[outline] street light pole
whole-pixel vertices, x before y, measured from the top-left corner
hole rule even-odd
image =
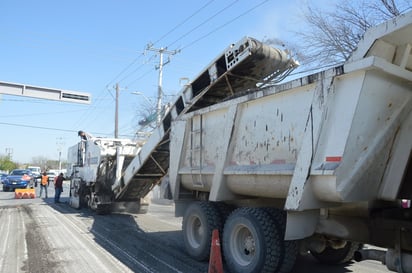
[[[153,103],[148,97],[144,95],[144,93],[136,91],[137,92],[131,92],[131,94],[138,95],[142,96],[148,103],[150,105],[154,104]]]

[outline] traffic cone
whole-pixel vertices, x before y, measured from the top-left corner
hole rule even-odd
[[[220,243],[219,236],[219,231],[215,228],[212,233],[212,238],[210,256],[209,264],[208,273],[224,273],[222,260]]]

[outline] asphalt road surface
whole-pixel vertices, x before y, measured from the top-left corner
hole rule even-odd
[[[85,209],[77,210],[70,208],[67,203],[54,204],[54,190],[49,188],[49,198],[21,199],[14,199],[14,192],[0,192],[0,271],[5,273],[24,272],[54,273],[65,272],[99,272],[163,272],[204,273],[208,271],[208,262],[196,262],[188,256],[184,249],[181,227],[181,218],[173,217],[173,205],[152,204],[148,213],[143,215],[139,214],[134,215],[126,214],[97,215]],[[299,258],[292,273],[340,273],[353,272],[372,273],[389,272],[386,267],[377,262],[371,261],[366,261],[339,266],[330,266],[320,265],[309,256]],[[66,184],[61,200],[67,202],[68,189]]]

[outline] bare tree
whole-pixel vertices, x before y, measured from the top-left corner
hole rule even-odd
[[[47,167],[47,163],[49,159],[47,157],[43,156],[34,156],[36,157],[32,157],[30,164],[35,166],[39,166],[42,170],[45,170]]]
[[[349,58],[367,29],[382,22],[399,15],[407,10],[412,8],[411,0],[365,0],[355,1],[343,0],[338,3],[333,11],[325,11],[313,6],[308,5],[306,9],[303,13],[303,19],[308,27],[295,32],[300,42],[299,51],[299,61],[303,64],[323,65],[334,64],[345,61]]]

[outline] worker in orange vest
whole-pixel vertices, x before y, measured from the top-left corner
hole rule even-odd
[[[40,192],[39,197],[43,196],[42,195],[43,189],[45,190],[45,197],[48,198],[48,194],[47,190],[48,184],[48,177],[46,173],[47,172],[43,172],[42,176],[41,177]]]

